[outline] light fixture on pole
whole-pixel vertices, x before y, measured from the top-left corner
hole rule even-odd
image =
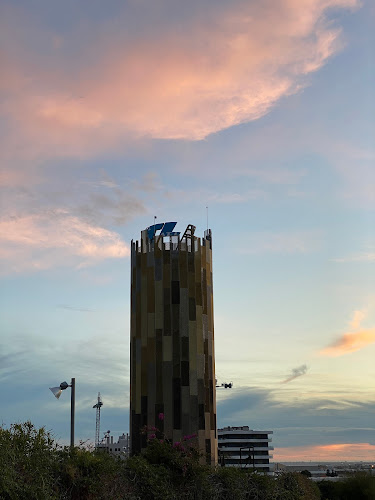
[[[70,441],[70,445],[72,449],[74,446],[74,437],[75,415],[75,378],[72,378],[70,386],[66,381],[61,383],[58,387],[54,387],[50,388],[51,391],[58,400],[61,395],[62,391],[71,386],[71,424]]]

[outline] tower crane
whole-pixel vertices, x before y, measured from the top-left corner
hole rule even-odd
[[[103,403],[99,392],[98,394],[97,403],[92,407],[96,409],[96,423],[95,442],[95,447],[98,448],[100,439],[100,410],[103,405]]]

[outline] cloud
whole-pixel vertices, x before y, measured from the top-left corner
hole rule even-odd
[[[307,253],[316,250],[319,246],[321,237],[319,232],[315,231],[308,231],[294,232],[290,231],[286,232],[269,232],[265,231],[252,234],[248,240],[246,247],[239,250],[242,253],[247,254],[270,253],[281,253],[286,254]]]
[[[17,176],[14,180],[16,185],[0,187],[0,208],[4,216],[6,215],[14,219],[15,213],[19,217],[25,214],[40,214],[43,218],[47,213],[54,217],[57,212],[62,213],[64,210],[71,215],[79,218],[91,225],[106,227],[111,226],[122,226],[126,224],[137,216],[146,213],[144,198],[150,199],[151,195],[159,188],[156,175],[152,172],[147,173],[139,179],[125,178],[121,182],[108,176],[107,172],[102,170],[91,175],[85,172],[79,177],[76,165],[66,167],[64,173],[53,171],[44,173],[36,178],[34,185],[28,177]],[[74,181],[72,184],[72,176],[74,176]]]
[[[364,252],[352,255],[347,257],[339,258],[334,259],[334,262],[342,263],[355,262],[375,262],[375,251],[367,251],[369,252]]]
[[[342,443],[338,444],[333,444],[310,446],[276,447],[273,453],[273,460],[276,461],[327,461],[373,461],[375,450],[375,445],[368,443]]]
[[[3,346],[0,346],[0,381],[4,382],[4,381],[12,378],[15,374],[19,374],[24,371],[25,363],[27,363],[29,352],[27,349],[14,349],[9,351],[8,348],[4,348]]]
[[[350,324],[352,330],[358,330],[355,331],[343,333],[339,338],[327,347],[321,350],[320,354],[324,356],[336,357],[357,351],[371,344],[375,343],[375,328],[364,329],[360,329],[360,325],[362,321],[366,316],[365,310],[356,310],[353,315],[353,318]]]
[[[67,339],[65,325],[62,334],[57,334],[58,324],[46,337],[35,333],[35,325],[29,324],[28,332],[21,334],[9,331],[0,344],[0,378],[7,403],[2,410],[2,421],[7,424],[31,419],[36,426],[44,426],[58,438],[69,439],[69,428],[66,417],[69,413],[70,395],[66,390],[57,403],[48,389],[71,377],[76,377],[76,440],[94,438],[95,432],[95,413],[92,408],[99,390],[102,395],[104,404],[102,418],[102,430],[111,429],[126,432],[128,424],[129,386],[129,356],[128,351],[129,337],[124,332],[126,322],[120,327],[123,314],[114,320],[112,314],[110,319],[101,311],[97,311],[89,335],[82,337],[78,327],[73,338]]]
[[[97,192],[93,192],[89,195],[87,203],[75,208],[75,212],[91,222],[106,224],[123,225],[136,216],[146,212],[145,206],[141,200],[118,187],[114,187],[111,193]]]
[[[44,178],[38,177],[36,183],[29,183],[29,177],[15,179],[15,186],[0,186],[0,244],[1,274],[16,272],[45,270],[61,266],[65,267],[80,268],[93,265],[107,259],[122,258],[129,255],[129,248],[120,235],[112,228],[126,225],[134,218],[146,212],[145,199],[157,198],[158,179],[154,172],[149,172],[136,180],[129,178],[119,180],[111,177],[103,169],[90,175],[84,167],[79,172],[76,165],[66,167],[62,173],[58,164],[57,168],[45,173]]]
[[[350,325],[353,330],[355,330],[359,328],[362,321],[366,316],[366,312],[363,310],[356,310],[355,312],[354,310],[352,321],[351,319]]]
[[[281,383],[287,383],[301,376],[306,374],[307,370],[307,366],[305,364],[293,369],[292,370],[292,374],[286,379]]]
[[[330,443],[349,443],[373,442],[374,431],[373,418],[375,404],[372,393],[363,395],[364,402],[359,401],[359,393],[351,398],[346,391],[334,393],[330,391],[326,393],[306,393],[306,397],[294,393],[292,398],[286,399],[286,391],[290,386],[280,386],[271,391],[256,387],[242,387],[236,386],[230,390],[217,391],[217,411],[218,427],[228,426],[249,425],[253,429],[268,429],[274,431],[273,444],[276,453],[280,448],[297,447],[306,448],[310,446],[323,445]],[[335,458],[339,459],[339,452]]]
[[[0,87],[7,96],[2,105],[2,111],[7,120],[3,157],[8,160],[14,151],[28,159],[49,155],[91,155],[104,149],[123,146],[127,139],[144,136],[153,138],[199,140],[228,127],[258,119],[267,113],[283,98],[297,92],[308,83],[308,75],[322,67],[342,46],[340,29],[328,19],[333,9],[352,9],[359,5],[358,0],[312,0],[305,2],[294,0],[268,1],[262,2],[233,2],[212,8],[211,4],[202,3],[195,16],[187,16],[176,8],[176,23],[156,23],[143,13],[137,20],[138,32],[124,29],[131,17],[126,9],[118,13],[117,22],[102,23],[100,31],[87,29],[82,35],[81,44],[76,41],[76,32],[83,30],[81,25],[72,27],[70,49],[76,52],[73,63],[61,50],[61,38],[52,57],[37,49],[25,53],[25,47],[17,48],[17,39],[2,59],[4,79]],[[5,33],[23,32],[9,6],[4,16]],[[43,26],[28,27],[29,38],[43,37]],[[169,3],[160,0],[158,10],[166,9]],[[45,42],[50,41],[50,33],[45,33]]]
[[[216,189],[204,189],[200,188],[187,191],[186,189],[180,189],[163,186],[165,196],[181,205],[182,203],[191,204],[192,200],[198,203],[207,203],[209,208],[213,205],[220,204],[228,205],[244,203],[261,199],[267,199],[269,196],[265,190],[259,189],[252,189],[250,190],[246,189],[241,192],[226,191],[219,187]]]
[[[129,255],[129,248],[122,240],[119,234],[95,225],[91,225],[79,217],[71,215],[65,210],[57,210],[44,213],[0,218],[0,258],[3,264],[4,273],[35,270],[42,270],[57,266],[86,267],[104,259],[115,258],[123,258]]]
[[[62,309],[73,311],[82,312],[94,312],[94,310],[93,309],[85,308],[81,308],[68,305],[64,304],[59,304],[55,307]]]
[[[375,343],[375,328],[364,330],[360,330],[356,332],[349,332],[345,333],[337,340],[327,347],[320,351],[320,354],[325,356],[336,357],[355,352],[367,346]]]
[[[344,142],[340,141],[336,142],[332,142],[331,148],[327,148],[329,157],[330,156],[335,169],[339,174],[342,180],[337,190],[338,197],[346,206],[351,205],[357,208],[373,209],[375,204],[375,171],[373,167],[375,159],[375,151],[371,139],[369,142],[372,146],[365,148],[359,148],[351,144],[348,139]],[[375,260],[375,256],[374,247],[367,252],[363,252],[348,258],[349,261]],[[360,110],[360,125],[361,131],[357,130],[361,136],[365,135],[369,128],[365,116],[364,110]],[[338,259],[339,262],[347,260]],[[371,112],[370,109],[368,112],[370,117]],[[356,168],[352,169],[354,163]]]
[[[146,194],[148,200],[154,194],[158,195],[158,191],[162,188],[158,176],[155,172],[148,172],[138,179],[130,177],[125,179],[121,183],[110,177],[105,171],[100,171],[101,176],[100,180],[84,182],[79,187],[79,193],[82,194],[82,187],[88,189],[88,193],[86,202],[73,208],[75,212],[91,222],[98,221],[105,225],[109,224],[114,225],[124,225],[136,216],[146,213],[146,208],[143,200],[142,195]]]
[[[269,401],[271,397],[271,393],[269,390],[257,387],[245,388],[240,389],[235,387],[229,390],[231,391],[228,398],[228,390],[217,390],[218,404],[222,418],[223,417],[231,413],[231,407],[233,411],[232,416],[235,413],[247,410],[251,411],[257,407],[262,406]]]

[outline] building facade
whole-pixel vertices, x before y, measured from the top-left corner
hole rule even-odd
[[[112,455],[119,456],[122,458],[127,458],[129,455],[129,437],[128,433],[120,435],[117,441],[118,442],[114,442],[114,437],[110,435],[109,431],[106,432],[104,437],[99,443],[96,448],[99,450],[103,450]]]
[[[240,427],[225,427],[218,430],[218,442],[219,460],[221,465],[229,467],[253,468],[259,471],[270,473],[270,468],[269,459],[273,457],[269,452],[274,448],[269,443],[273,440],[270,436],[274,431],[260,431],[249,429],[248,425]]]
[[[144,428],[157,428],[165,439],[178,443],[186,436],[196,435],[191,442],[206,454],[208,463],[217,464],[216,396],[214,342],[212,268],[212,239],[211,230],[206,231],[202,239],[195,236],[195,226],[189,225],[183,235],[172,231],[176,223],[168,222],[152,226],[141,232],[141,239],[131,243],[131,328],[130,351],[130,421],[131,453],[139,453],[147,444],[147,435]]]

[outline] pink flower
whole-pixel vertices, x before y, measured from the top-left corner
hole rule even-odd
[[[164,413],[159,413],[158,417],[159,419],[159,420],[163,421],[164,419]]]
[[[185,452],[183,451],[185,451],[185,447],[180,443],[182,442],[176,442],[173,444],[173,448],[177,449],[177,450]]]
[[[183,441],[187,441],[192,439],[196,437],[198,435],[194,434],[191,434],[193,435],[187,435],[183,437]]]
[[[149,437],[150,441],[151,440],[156,438],[156,435],[155,434],[151,434]]]

